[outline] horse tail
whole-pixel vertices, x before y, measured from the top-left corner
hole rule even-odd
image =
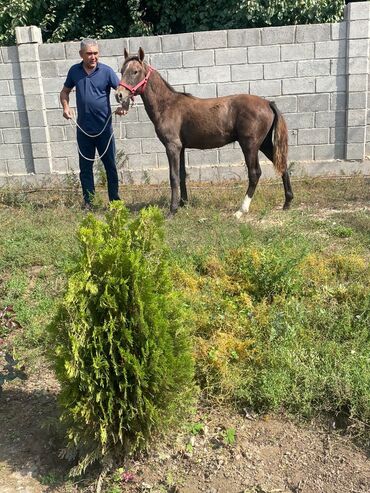
[[[274,102],[270,102],[270,106],[274,113],[275,117],[273,125],[274,129],[273,152],[273,164],[277,172],[282,175],[287,169],[288,147],[288,131],[285,119],[279,110]]]

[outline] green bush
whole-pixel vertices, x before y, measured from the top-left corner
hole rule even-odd
[[[144,209],[136,219],[131,219],[127,209],[120,203],[112,205],[105,222],[90,214],[85,219],[79,231],[81,254],[69,279],[67,291],[57,316],[50,327],[51,343],[57,376],[61,384],[62,421],[67,425],[68,454],[78,453],[81,461],[72,473],[79,474],[94,460],[122,457],[125,453],[144,447],[155,432],[166,428],[187,411],[194,393],[193,368],[189,331],[185,322],[185,309],[180,297],[172,288],[169,262],[163,243],[163,217],[157,208]]]

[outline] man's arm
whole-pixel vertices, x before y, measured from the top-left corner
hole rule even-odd
[[[70,109],[69,102],[69,95],[72,90],[71,88],[67,88],[65,85],[60,93],[60,101],[63,108],[63,117],[67,119],[71,119],[73,116],[72,110]]]

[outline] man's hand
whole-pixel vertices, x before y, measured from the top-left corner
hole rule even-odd
[[[69,108],[67,108],[63,110],[63,117],[68,120],[73,118],[74,115],[72,110]]]
[[[116,115],[123,116],[127,114],[127,110],[125,110],[121,107],[123,106],[119,106],[116,110],[115,113]]]

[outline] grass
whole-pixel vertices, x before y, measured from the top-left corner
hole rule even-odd
[[[283,193],[281,183],[262,182],[252,203],[250,214],[239,223],[232,215],[241,203],[245,192],[245,184],[195,185],[190,187],[190,207],[180,210],[176,217],[166,221],[166,237],[175,269],[175,282],[188,304],[196,344],[197,378],[205,396],[213,402],[231,401],[237,405],[248,405],[260,412],[281,410],[295,416],[312,417],[329,413],[349,425],[357,424],[356,429],[366,441],[370,419],[369,304],[369,248],[370,238],[369,201],[369,180],[360,176],[349,179],[306,179],[293,182],[295,198],[293,210],[282,212]],[[13,305],[17,320],[23,328],[14,345],[17,357],[24,361],[29,371],[43,357],[45,328],[55,313],[66,283],[67,271],[78,251],[75,233],[83,215],[79,208],[79,191],[37,192],[12,190],[0,192],[0,218],[3,228],[0,240],[0,306]],[[146,204],[158,205],[166,214],[169,204],[168,186],[123,187],[121,193],[133,214]],[[5,328],[0,327],[0,337],[5,336]],[[97,215],[104,215],[101,207]]]

